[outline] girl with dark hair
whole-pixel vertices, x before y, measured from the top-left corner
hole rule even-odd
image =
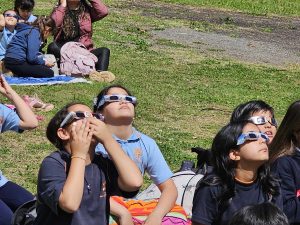
[[[93,113],[89,107],[81,103],[71,103],[62,108],[51,120],[47,128],[47,136],[50,141],[57,149],[43,160],[39,171],[37,192],[38,192],[37,216],[34,222],[35,225],[100,225],[108,224],[109,208],[108,200],[111,194],[126,192],[136,192],[142,184],[142,176],[135,164],[122,150],[115,140],[105,124],[100,120],[104,119],[101,115]],[[111,162],[109,162],[99,155],[95,155],[95,147],[99,142],[104,145],[111,158]],[[110,164],[113,163],[114,167]]]
[[[270,139],[269,143],[271,143],[276,133],[277,128],[277,124],[274,113],[274,109],[269,105],[265,102],[261,100],[254,100],[241,104],[235,108],[231,116],[230,122],[248,121],[253,123],[257,125],[260,131],[268,135],[269,139]]]
[[[272,165],[272,170],[277,173],[278,177],[281,179],[281,183],[283,202],[283,209],[289,219],[290,224],[300,224],[300,198],[299,200],[300,192],[300,101],[298,100],[291,104],[288,109],[279,127],[276,135],[273,141],[270,146],[270,152],[271,162],[275,162]]]
[[[267,144],[269,140],[268,136],[260,131],[256,125],[250,122],[244,121],[237,123],[231,123],[222,128],[215,137],[212,144],[212,160],[214,167],[213,172],[205,176],[203,180],[199,184],[194,196],[192,215],[192,224],[195,225],[224,225],[228,223],[234,213],[239,209],[247,205],[256,204],[271,201],[282,209],[282,201],[279,188],[279,183],[270,173],[269,167],[266,163],[269,158],[268,148]]]
[[[177,197],[177,190],[172,178],[171,180],[172,173],[159,148],[154,140],[146,135],[138,131],[133,127],[133,123],[137,101],[136,97],[132,96],[128,89],[120,85],[112,85],[103,89],[98,95],[94,102],[94,112],[100,112],[105,117],[104,121],[125,153],[136,163],[142,174],[147,172],[152,180],[161,192],[161,195],[156,206],[148,216],[144,224],[147,225],[161,224],[164,216],[173,208]],[[133,224],[130,214],[126,208],[113,200],[111,200],[111,213],[119,218],[122,223],[120,224]],[[109,156],[102,145],[98,145],[96,151],[109,158]]]
[[[54,43],[49,44],[47,51],[48,54],[53,54],[58,61],[60,58],[60,50],[63,45],[68,42],[79,42],[83,44],[86,48],[98,58],[98,61],[95,66],[96,70],[94,76],[96,76],[98,71],[100,77],[101,75],[105,76],[109,75],[113,81],[114,76],[111,72],[107,72],[109,64],[110,50],[104,47],[100,48],[94,48],[92,40],[93,30],[92,23],[100,20],[108,15],[108,11],[107,7],[103,4],[101,0],[60,0],[60,4],[56,7],[54,9],[51,16],[55,23]]]
[[[33,22],[38,18],[32,14],[33,9],[35,5],[35,4],[34,0],[15,0],[15,4],[14,9],[17,13],[18,15],[18,22],[26,22],[31,23]]]
[[[46,16],[40,16],[35,22],[30,25],[23,23],[19,23],[17,26],[17,32],[12,39],[7,48],[4,60],[4,64],[6,68],[12,71],[14,75],[21,77],[53,77],[54,73],[50,68],[54,66],[54,62],[49,60],[45,60],[43,56],[39,51],[41,47],[42,43],[46,42],[47,37],[52,34],[53,22],[50,17]]]

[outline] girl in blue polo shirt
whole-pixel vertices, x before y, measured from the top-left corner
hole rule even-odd
[[[138,131],[133,127],[133,123],[137,101],[136,97],[132,96],[130,92],[125,87],[118,85],[112,85],[103,89],[98,95],[94,103],[94,111],[102,113],[105,119],[104,121],[121,147],[136,164],[139,168],[143,175],[146,171],[150,176],[151,180],[157,185],[161,192],[161,196],[156,207],[147,218],[145,224],[155,224],[160,225],[163,218],[172,208],[174,206],[177,196],[177,190],[172,178],[171,180],[172,173],[156,143],[153,139]],[[123,222],[122,224],[132,224],[131,216],[128,211],[122,215],[118,215],[120,211],[126,212],[125,208],[120,209],[121,205],[111,200],[111,213],[120,217]],[[98,145],[96,151],[100,152],[104,155],[108,155],[102,145]],[[119,209],[118,212],[114,211],[115,206]],[[123,219],[122,216],[126,217],[127,220]]]
[[[224,225],[228,223],[235,212],[246,205],[258,204],[269,201],[273,202],[282,209],[282,201],[279,188],[279,184],[275,178],[269,173],[269,169],[266,163],[269,158],[268,148],[267,144],[269,140],[268,136],[260,131],[256,125],[250,122],[245,121],[238,123],[231,123],[222,128],[213,140],[212,149],[212,159],[214,166],[213,172],[204,177],[203,181],[199,185],[194,195],[192,215],[192,225]]]
[[[289,219],[290,224],[300,224],[300,199],[299,201],[300,193],[300,101],[298,100],[290,105],[281,123],[275,136],[273,141],[270,146],[270,153],[271,161],[275,161],[272,165],[272,169],[278,176],[281,180],[281,184],[283,203],[283,209],[285,213]]]

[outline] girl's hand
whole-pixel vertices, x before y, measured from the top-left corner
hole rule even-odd
[[[0,14],[0,31],[2,31],[4,29],[5,25],[5,19],[3,15],[4,14]]]
[[[45,60],[45,65],[48,67],[52,67],[56,64],[54,62],[47,60]]]
[[[10,98],[13,91],[13,90],[9,84],[8,84],[3,75],[1,75],[0,78],[0,93],[8,98]]]
[[[64,7],[68,6],[67,5],[67,0],[60,0],[60,4]]]
[[[103,144],[103,143],[108,137],[112,137],[112,135],[110,131],[108,129],[105,123],[102,121],[98,119],[94,118],[89,118],[90,125],[94,132],[93,134],[97,141]]]
[[[129,211],[128,212],[128,213],[120,215],[119,220],[119,224],[122,225],[134,225],[132,218],[132,217]]]
[[[91,141],[93,134],[93,129],[91,129],[89,122],[85,119],[83,119],[83,120],[75,122],[72,125],[70,138],[70,142],[71,154],[74,155],[86,158],[87,153],[88,154]]]

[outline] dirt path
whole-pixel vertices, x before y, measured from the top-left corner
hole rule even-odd
[[[159,31],[152,31],[153,38],[158,39],[168,39],[197,49],[204,54],[219,57],[231,58],[248,63],[264,64],[277,67],[300,66],[300,17],[292,18],[255,16],[237,12],[224,11],[186,6],[155,2],[151,1],[135,0],[125,4],[130,8],[134,7],[141,10],[142,15],[151,17],[173,19],[181,19],[199,22],[204,22],[213,25],[209,32],[200,32],[187,27],[175,28],[171,28]],[[222,29],[220,25],[231,25],[226,29]]]

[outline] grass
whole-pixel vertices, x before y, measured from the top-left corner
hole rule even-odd
[[[300,16],[300,1],[296,0],[255,0],[251,1],[245,0],[224,0],[226,1],[220,0],[158,0],[160,1],[170,3],[184,4],[196,6],[215,8],[221,8],[227,10],[235,10],[245,12],[252,14],[261,15],[272,15],[277,14],[275,15],[290,16]]]
[[[189,26],[186,21],[162,19],[142,16],[138,9],[129,10],[124,7],[122,2],[112,0],[105,2],[112,8],[110,16],[101,21],[96,23],[94,27],[94,38],[96,46],[108,46],[111,50],[111,57],[110,70],[116,74],[117,78],[115,82],[125,85],[137,96],[139,102],[135,119],[135,125],[138,129],[152,137],[156,140],[172,170],[177,170],[183,160],[188,159],[195,160],[195,156],[190,151],[190,147],[199,146],[209,148],[213,137],[220,128],[227,123],[232,110],[240,103],[254,99],[263,99],[275,108],[277,117],[280,121],[290,103],[298,98],[297,88],[299,87],[300,74],[299,67],[282,70],[254,65],[247,65],[232,61],[208,58],[202,55],[194,49],[168,40],[153,40],[149,31],[163,29],[167,27],[182,26]],[[45,129],[48,121],[54,115],[55,111],[46,113],[37,112],[45,117],[37,129],[30,132],[25,132],[21,135],[10,132],[1,134],[0,161],[0,168],[7,177],[35,193],[38,169],[43,158],[55,149],[47,140],[45,136]],[[91,84],[77,84],[50,86],[15,87],[18,93],[31,95],[37,93],[44,101],[54,103],[57,110],[70,101],[83,101],[91,106],[93,97],[107,84],[98,83]],[[51,9],[51,4],[45,0],[41,0],[35,9],[36,14],[49,13]],[[0,8],[11,8],[10,3],[5,2]],[[0,101],[7,102],[1,95]],[[42,4],[47,2],[47,8]]]

